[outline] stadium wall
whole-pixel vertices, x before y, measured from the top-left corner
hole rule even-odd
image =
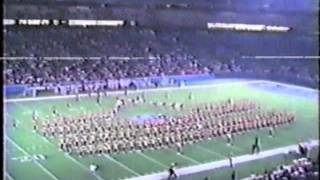
[[[49,83],[45,86],[35,85],[31,87],[24,85],[15,85],[5,86],[5,96],[8,98],[21,95],[26,96],[30,96],[37,97],[35,96],[54,95],[64,95],[87,92],[90,91],[96,91],[99,89],[104,91],[106,90],[111,91],[123,89],[132,89],[130,90],[143,89],[155,88],[164,87],[174,87],[215,83],[218,81],[236,81],[243,80],[241,81],[256,80],[268,80],[282,82],[290,82],[291,84],[302,85],[304,86],[318,89],[318,84],[314,82],[302,80],[294,77],[288,77],[284,75],[268,75],[249,73],[231,73],[204,74],[200,75],[187,75],[165,76],[160,76],[137,78],[128,78],[116,80],[117,79],[102,81],[70,83],[56,84]]]
[[[126,78],[117,80],[117,79],[102,81],[81,82],[75,83],[62,83],[58,85],[57,84],[49,83],[45,86],[35,85],[31,87],[24,85],[9,85],[5,87],[5,96],[8,97],[20,95],[29,95],[34,97],[41,95],[50,95],[59,94],[64,95],[78,93],[76,92],[97,91],[98,89],[109,90],[116,90],[128,88],[129,89],[141,89],[163,87],[167,87],[178,86],[211,80],[215,79],[213,75],[206,74],[208,75],[188,75],[166,76],[145,77],[141,78]]]
[[[128,94],[140,93],[143,92],[164,91],[169,91],[180,90],[189,89],[204,88],[220,86],[225,86],[244,85],[246,86],[251,85],[255,85],[260,86],[263,84],[276,87],[279,88],[283,87],[284,88],[288,88],[298,90],[306,91],[312,93],[319,94],[319,90],[301,86],[287,84],[276,82],[261,80],[239,80],[234,79],[231,82],[225,79],[226,80],[216,80],[215,83],[207,84],[201,84],[193,85],[182,87],[163,87],[146,89],[142,89],[132,90],[128,91]],[[4,99],[4,103],[15,102],[35,101],[46,100],[64,99],[69,98],[75,98],[75,95],[55,95],[57,96],[43,97],[19,98]],[[122,89],[122,91],[119,90],[117,91],[108,92],[109,95],[119,95],[124,93]],[[85,97],[89,96],[88,93],[78,95],[81,97]],[[91,96],[97,96],[96,92]]]
[[[10,85],[8,86],[4,86],[4,92],[6,96],[14,96],[23,94],[27,91],[28,87],[27,85]]]

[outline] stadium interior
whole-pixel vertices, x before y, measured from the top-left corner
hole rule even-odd
[[[199,1],[189,0],[180,1],[170,0],[4,0],[3,5],[3,54],[0,61],[4,66],[3,72],[4,162],[3,177],[7,180],[163,180],[167,179],[196,180],[264,180],[290,179],[297,180],[319,179],[319,0],[203,0]]]

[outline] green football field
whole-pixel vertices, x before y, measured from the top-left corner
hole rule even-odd
[[[44,180],[57,179],[61,180],[122,179],[165,171],[172,162],[176,162],[179,168],[224,159],[231,152],[236,156],[249,153],[255,134],[261,138],[262,150],[266,150],[294,144],[312,139],[318,139],[319,118],[318,113],[318,101],[304,98],[258,90],[244,85],[222,86],[202,87],[190,89],[169,90],[169,99],[165,98],[165,91],[159,90],[145,93],[146,101],[180,102],[190,106],[205,102],[217,102],[228,98],[239,99],[246,98],[259,102],[264,108],[269,109],[273,108],[294,111],[298,119],[292,124],[278,128],[274,138],[268,137],[267,130],[262,130],[251,132],[235,137],[233,146],[226,146],[226,139],[220,138],[185,146],[183,150],[183,155],[178,155],[174,149],[152,150],[141,153],[113,154],[109,155],[80,157],[66,154],[59,150],[57,144],[54,139],[46,139],[32,131],[32,113],[35,109],[39,116],[48,120],[52,120],[52,109],[54,105],[59,113],[66,116],[71,116],[113,108],[116,101],[116,95],[103,96],[102,105],[97,105],[95,97],[83,97],[76,103],[75,98],[6,103],[5,115],[6,119],[5,130],[6,135],[5,142],[5,177],[9,180]],[[281,163],[287,163],[291,161],[281,156],[276,156],[271,158],[243,164],[238,167],[240,178],[248,176],[253,172],[263,172],[265,167],[275,166]],[[176,115],[175,111],[164,108],[145,105],[128,108],[121,112],[120,117],[134,117],[138,115],[159,114]],[[229,170],[225,169],[209,175],[213,179],[229,179]],[[48,157],[44,160],[22,160],[27,157],[42,153]],[[100,167],[95,174],[89,171],[89,164],[96,164]],[[13,128],[11,122],[12,117],[17,121],[17,127]],[[188,101],[188,95],[192,91],[194,99]],[[138,95],[130,92],[128,97]],[[70,108],[66,107],[68,103],[72,104]],[[190,179],[197,179],[201,177],[194,177]]]

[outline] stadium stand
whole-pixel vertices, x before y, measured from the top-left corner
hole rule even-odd
[[[214,74],[218,77],[262,78],[276,80],[292,82],[293,78],[299,84],[316,85],[319,81],[317,61],[312,60],[294,61],[286,60],[278,61],[272,60],[261,62],[226,60],[221,60],[207,61],[203,59],[198,59],[190,54],[178,52],[173,52],[163,56],[158,60],[127,60],[119,60],[107,61],[106,59],[96,60],[61,60],[57,61],[53,60],[6,60],[5,81],[5,85],[22,84],[38,84],[45,85],[46,83],[77,82],[97,80],[118,79],[122,78],[155,76],[168,75],[209,74]],[[278,66],[272,66],[275,62]],[[43,69],[43,71],[38,71],[38,69]]]
[[[315,179],[314,180],[319,178],[319,163],[316,161],[312,161],[311,159],[303,158],[299,158],[301,159],[293,160],[292,164],[286,165],[282,165],[273,170],[269,171],[266,170],[264,174],[262,175],[253,175],[244,179],[245,180],[253,180],[274,179],[285,179],[300,180],[304,180],[306,179],[311,180]]]

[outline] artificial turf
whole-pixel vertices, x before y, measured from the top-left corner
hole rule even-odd
[[[173,162],[177,163],[179,168],[224,159],[231,152],[235,155],[239,155],[249,153],[255,135],[259,135],[263,150],[294,144],[299,142],[318,138],[318,102],[314,100],[255,89],[244,85],[221,86],[174,90],[165,92],[161,90],[150,92],[145,92],[146,101],[182,102],[187,106],[193,106],[199,103],[210,102],[218,102],[231,97],[235,99],[247,98],[259,102],[265,109],[285,109],[296,112],[297,121],[290,125],[278,128],[274,138],[268,137],[267,130],[255,131],[237,136],[234,140],[234,146],[227,146],[224,138],[218,138],[187,146],[183,148],[184,155],[178,155],[174,149],[154,150],[149,150],[142,153],[115,154],[99,156],[91,156],[79,157],[75,155],[68,155],[59,150],[55,139],[46,139],[32,131],[32,113],[35,109],[39,116],[49,121],[53,119],[52,109],[54,105],[59,113],[69,117],[89,112],[96,112],[107,109],[111,109],[116,101],[115,96],[111,95],[102,98],[102,105],[97,105],[95,97],[84,97],[77,103],[74,98],[21,102],[12,102],[6,103],[5,115],[6,119],[6,159],[6,179],[25,180],[63,179],[70,180],[101,179],[120,179],[154,173],[155,172],[166,171],[168,166]],[[159,114],[176,115],[174,111],[159,107],[145,105],[128,108],[120,113],[119,118],[129,118],[137,115],[150,114]],[[245,177],[251,169],[264,169],[265,165],[270,165],[269,160],[260,160],[259,163],[246,163],[245,167],[239,170],[241,176]],[[47,160],[29,161],[22,162],[15,158],[43,153],[47,156]],[[216,172],[212,177],[216,176],[220,179],[229,179],[228,172]],[[100,166],[96,174],[90,172],[88,166],[93,163]],[[17,122],[17,127],[13,128],[10,121],[13,117]],[[193,99],[189,101],[188,96],[191,91],[193,95]],[[67,102],[71,104],[70,108],[66,107]],[[129,93],[128,97],[137,95]],[[164,97],[167,92],[169,97]]]

